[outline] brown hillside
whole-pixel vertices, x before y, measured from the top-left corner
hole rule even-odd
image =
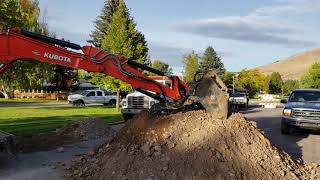
[[[300,79],[307,71],[312,64],[318,61],[319,63],[320,59],[320,48],[318,49],[311,50],[303,53],[297,54],[288,58],[284,60],[282,60],[263,66],[257,68],[259,71],[265,74],[270,74],[273,72],[279,72],[284,80],[293,79]]]

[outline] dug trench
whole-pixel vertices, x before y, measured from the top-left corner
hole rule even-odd
[[[114,136],[116,131],[111,128],[103,119],[95,118],[84,118],[82,120],[68,124],[63,127],[58,129],[54,132],[41,134],[37,134],[30,137],[16,137],[15,141],[15,145],[18,153],[29,153],[41,151],[46,151],[54,149],[60,149],[64,146],[70,145],[84,141],[101,138],[110,138]]]
[[[147,114],[142,114],[127,122],[126,126],[119,131],[111,141],[101,146],[89,154],[78,157],[72,160],[72,164],[68,172],[67,177],[71,179],[291,179],[320,179],[320,172],[318,164],[303,164],[301,161],[292,159],[288,154],[274,147],[261,131],[257,127],[255,123],[247,121],[241,114],[234,114],[227,120],[221,119],[215,114],[208,114],[203,111],[189,111],[191,112],[181,113],[155,118]]]
[[[74,122],[56,130],[55,132],[35,135],[31,137],[18,137],[16,142],[18,149],[18,153],[16,157],[13,157],[8,154],[0,154],[0,180],[7,180],[16,179],[23,180],[37,179],[58,180],[64,180],[65,170],[69,168],[70,160],[79,155],[88,153],[92,153],[92,150],[108,141],[114,137],[115,133],[122,125],[109,126],[103,119],[95,118],[85,118],[79,121]]]

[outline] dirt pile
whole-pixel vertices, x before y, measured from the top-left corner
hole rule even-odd
[[[115,131],[111,129],[107,123],[102,119],[96,118],[86,118],[86,119],[67,125],[64,127],[56,130],[56,133],[58,136],[69,137],[73,139],[78,139],[85,140],[97,138],[107,136],[113,136],[115,133]]]
[[[270,144],[269,140],[261,133],[253,123],[247,121],[239,114],[234,114],[227,120],[216,119],[214,115],[209,115],[202,111],[195,111],[161,117],[156,119],[146,115],[139,116],[129,122],[126,127],[121,130],[111,142],[100,147],[93,153],[79,157],[74,160],[69,177],[73,179],[190,179],[309,179],[316,178],[317,171],[291,159],[286,153],[278,150]]]
[[[76,143],[84,140],[95,139],[104,137],[109,138],[113,137],[115,135],[115,131],[102,119],[96,118],[85,118],[85,119],[68,124],[52,133],[35,135],[31,137],[23,137],[17,138],[16,143],[17,148],[21,152],[32,152],[44,150],[49,150],[61,147],[62,146]]]

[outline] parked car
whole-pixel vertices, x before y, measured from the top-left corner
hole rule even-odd
[[[241,92],[235,92],[230,95],[229,102],[230,106],[234,108],[244,107],[247,108],[248,106],[249,101],[249,97],[245,94],[247,93]]]
[[[281,122],[281,130],[282,134],[290,134],[294,128],[313,129],[320,130],[320,89],[299,89],[293,91],[290,95],[288,99],[281,100],[281,103],[284,103],[285,105]]]
[[[68,102],[71,104],[79,106],[83,106],[86,104],[98,104],[111,105],[115,105],[117,97],[110,92],[105,90],[97,89],[93,90],[86,90],[81,93],[82,94],[77,94],[69,95],[68,98]]]

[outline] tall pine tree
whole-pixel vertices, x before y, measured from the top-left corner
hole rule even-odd
[[[109,24],[110,24],[113,14],[117,11],[119,4],[119,0],[106,0],[103,8],[100,15],[96,18],[95,25],[95,30],[90,34],[91,40],[88,40],[88,42],[93,44],[93,45],[97,47],[101,47],[102,41],[107,33],[107,29]]]
[[[95,22],[95,28],[96,28],[90,35],[91,39],[87,42],[91,43],[97,47],[102,47],[102,43],[104,38],[107,37],[109,24],[111,23],[113,15],[114,15],[118,8],[120,3],[120,0],[106,0],[100,16],[98,16]],[[135,52],[131,58],[131,60],[134,60],[142,64],[151,66],[151,62],[148,55],[148,51],[147,42],[143,34],[135,29],[134,30],[135,32],[129,36],[132,38],[132,43],[136,48]],[[124,9],[125,9],[127,13],[127,17],[129,22],[135,24],[133,19],[134,18],[130,17],[129,11],[125,4],[125,2],[123,2]]]
[[[210,45],[208,48],[206,48],[205,52],[202,58],[202,61],[200,69],[202,71],[206,71],[210,69],[214,69],[220,76],[224,74],[226,70],[225,71],[224,65],[221,61],[220,57],[218,55],[215,51]]]
[[[128,59],[136,60],[140,63],[145,62],[145,57],[146,53],[144,53],[146,49],[144,36],[136,30],[136,24],[130,16],[128,8],[125,5],[123,0],[119,0],[119,4],[117,10],[113,15],[107,29],[107,33],[101,43],[101,48],[105,49],[113,54],[120,54],[124,56]],[[130,89],[129,85],[119,80],[114,78],[92,73],[91,76],[93,77],[91,82],[95,83],[100,86],[111,90],[117,93],[119,103],[120,99],[120,91],[127,91]],[[119,105],[117,102],[117,109],[119,109]],[[138,42],[138,40],[144,42]]]

